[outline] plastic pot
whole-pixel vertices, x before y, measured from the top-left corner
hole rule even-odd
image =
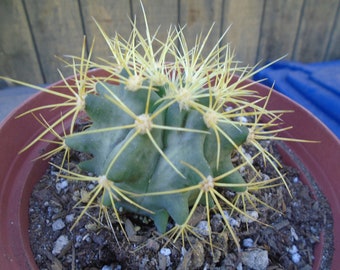
[[[7,117],[1,124],[0,129],[0,220],[0,264],[2,269],[37,269],[30,246],[28,230],[29,226],[29,219],[28,215],[29,199],[34,185],[46,171],[47,161],[34,159],[51,146],[43,142],[37,143],[27,151],[20,154],[17,153],[33,139],[43,128],[33,117],[27,116],[15,120],[16,116],[34,107],[57,102],[55,97],[42,92],[35,95],[24,103]],[[340,200],[338,194],[340,190],[340,168],[339,164],[340,156],[340,141],[318,120],[311,114],[296,103],[277,92],[273,91],[268,107],[270,109],[287,109],[296,111],[285,114],[282,118],[288,125],[295,127],[284,132],[281,136],[296,138],[300,138],[320,141],[320,143],[301,143],[285,142],[281,150],[285,161],[297,168],[307,176],[302,177],[306,184],[310,185],[313,193],[314,188],[309,179],[308,174],[314,179],[322,192],[326,197],[331,207],[334,221],[333,231],[334,237],[334,252],[331,269],[335,269],[340,263]],[[316,245],[314,254],[315,258],[313,269],[320,269],[324,264],[324,235],[321,235],[321,242]],[[267,95],[270,89],[262,84],[254,84],[251,88],[258,91],[262,95]],[[47,121],[53,120],[61,114],[59,110],[46,111],[45,117]],[[101,70],[90,71],[95,76],[103,75]],[[53,85],[62,86],[64,82],[59,82]],[[58,88],[61,92],[67,89]]]

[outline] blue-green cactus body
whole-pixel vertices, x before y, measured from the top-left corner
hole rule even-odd
[[[177,224],[183,224],[187,219],[190,207],[195,201],[201,189],[185,190],[185,188],[197,185],[204,180],[201,176],[208,177],[215,177],[233,169],[231,161],[231,152],[247,139],[248,129],[239,125],[223,123],[219,126],[228,137],[220,136],[221,143],[219,147],[215,133],[206,126],[202,113],[194,108],[182,110],[177,102],[170,104],[168,100],[161,97],[167,94],[163,91],[149,91],[148,87],[135,91],[128,91],[123,84],[113,85],[106,83],[97,83],[96,89],[97,95],[88,95],[86,99],[86,111],[93,122],[92,126],[83,132],[69,136],[65,141],[68,146],[76,150],[92,154],[93,158],[80,164],[81,168],[99,175],[104,175],[118,187],[123,190],[137,194],[145,194],[130,197],[141,209],[123,200],[116,202],[127,210],[148,215],[153,219],[159,231],[164,232],[170,215]],[[147,132],[140,132],[134,124],[137,116],[146,114],[152,118],[152,125]],[[239,173],[237,171],[219,181],[226,183],[245,183]],[[217,165],[216,151],[220,146],[220,158]],[[203,98],[200,104],[204,107],[207,100]],[[245,187],[234,188],[235,191],[243,191]],[[198,170],[201,175],[188,166],[188,164]],[[155,195],[158,191],[163,194]],[[142,208],[150,210],[146,212]]]
[[[215,176],[221,175],[234,169],[231,158],[231,155],[234,149],[234,145],[238,146],[242,144],[247,140],[248,132],[248,128],[246,127],[228,123],[229,124],[223,123],[218,126],[223,130],[223,132],[229,136],[229,138],[223,137],[225,136],[220,136],[220,143],[223,147],[220,148],[220,158],[218,163],[216,157],[216,150],[218,146],[216,137],[213,132],[206,138],[204,148],[205,146],[205,155],[213,172]],[[219,180],[223,183],[229,183],[236,184],[245,183],[242,177],[237,171]],[[238,187],[230,187],[230,191],[231,190],[238,192],[242,192],[246,190],[246,186],[240,186]]]
[[[154,172],[151,178],[148,191],[151,192],[158,192],[172,190],[177,190],[196,185],[203,180],[197,173],[184,164],[187,163],[199,169],[204,176],[213,175],[210,167],[204,156],[204,141],[207,135],[206,133],[197,133],[181,131],[168,131],[166,145],[165,154],[182,174],[178,174],[169,164],[164,158],[160,159]],[[161,195],[156,197],[150,196],[146,196],[143,202],[146,208],[151,209],[157,213],[164,208],[167,211],[177,224],[183,224],[188,216],[189,206],[193,204],[199,190],[184,192],[166,195]],[[186,116],[184,128],[187,128],[205,131],[207,129],[200,114],[196,111],[189,111]],[[165,229],[158,227],[161,231]]]

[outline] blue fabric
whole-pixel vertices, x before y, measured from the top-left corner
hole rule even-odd
[[[257,73],[254,77],[255,80],[267,79],[261,83],[271,87],[274,83],[274,88],[283,94],[287,96],[306,108],[322,121],[339,139],[340,137],[340,61],[335,61],[309,64],[305,64],[294,62],[281,61],[276,63],[265,69]]]

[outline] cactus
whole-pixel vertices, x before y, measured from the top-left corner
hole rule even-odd
[[[141,34],[133,22],[131,36],[126,40],[117,35],[112,39],[98,26],[112,53],[113,63],[103,59],[101,63],[91,61],[92,45],[88,58],[85,58],[85,38],[81,57],[71,57],[71,61],[64,61],[76,75],[72,84],[62,77],[70,93],[62,94],[56,89],[34,88],[63,98],[63,102],[35,108],[22,115],[33,114],[45,128],[24,150],[51,132],[55,134],[54,128],[64,123],[65,119],[72,118],[70,130],[61,135],[57,134],[59,150],[65,150],[64,160],[68,158],[71,149],[90,154],[91,158],[78,164],[82,170],[92,174],[80,174],[69,170],[62,164],[59,170],[64,177],[74,180],[96,182],[98,186],[90,193],[91,197],[83,212],[99,197],[103,206],[112,206],[123,230],[118,208],[150,217],[160,232],[165,234],[169,216],[177,224],[170,234],[176,239],[192,231],[190,220],[198,204],[204,204],[209,221],[211,208],[218,210],[237,245],[238,241],[223,210],[222,205],[247,216],[245,209],[224,197],[221,190],[227,189],[236,193],[241,202],[249,200],[254,204],[252,190],[273,186],[278,179],[284,183],[284,176],[280,174],[278,161],[261,146],[260,140],[275,139],[286,139],[275,135],[284,129],[277,128],[280,116],[287,111],[272,111],[265,109],[270,96],[260,97],[250,87],[256,82],[248,81],[255,72],[255,68],[240,67],[230,50],[229,44],[219,47],[220,39],[207,55],[202,55],[209,36],[198,37],[193,47],[189,49],[182,29],[170,29],[166,41],[161,41],[149,33],[145,16],[146,38]],[[252,165],[252,160],[260,155],[277,170],[278,178],[263,181],[258,171]],[[54,122],[48,124],[43,117],[43,110],[64,107],[66,112]],[[84,111],[91,121],[89,127],[77,133],[73,132],[76,120]],[[260,152],[249,159],[241,149],[244,144],[253,144]],[[243,165],[255,170],[256,179],[244,179],[239,170]],[[92,77],[87,75],[91,66],[106,71],[107,76]],[[236,152],[244,161],[241,165],[234,167],[232,157]],[[239,120],[244,116],[252,117],[255,122],[246,122]],[[266,123],[259,122],[264,115],[270,120]],[[43,155],[44,158],[51,156],[55,151]],[[27,84],[12,80],[17,83]]]
[[[95,85],[97,95],[88,95],[85,100],[87,113],[94,123],[90,128],[82,132],[67,136],[65,141],[67,146],[78,151],[91,153],[93,158],[79,164],[81,169],[92,172],[114,182],[116,186],[131,193],[140,194],[163,192],[171,190],[179,190],[199,184],[202,180],[187,164],[199,169],[206,177],[215,177],[233,169],[231,154],[235,147],[240,145],[247,140],[248,128],[235,123],[223,123],[219,126],[229,139],[222,137],[218,146],[215,134],[207,125],[206,114],[194,108],[181,109],[179,104],[166,100],[149,86],[132,91],[126,89],[126,85],[122,83],[116,85],[99,82]],[[155,221],[158,229],[164,233],[169,214],[177,224],[183,224],[197,195],[197,189],[185,192],[152,196],[145,195],[135,200],[136,204],[151,211],[147,212],[138,207],[121,202],[120,204],[131,211],[148,215]],[[220,180],[225,183],[246,184],[238,171]],[[202,98],[196,105],[205,110],[206,99]],[[202,88],[201,95],[209,97],[209,89]],[[128,76],[128,72],[122,70],[120,77]],[[219,160],[215,155],[219,147],[220,156]],[[239,191],[244,191],[245,187],[235,187]],[[168,92],[168,86],[164,85],[164,93]]]

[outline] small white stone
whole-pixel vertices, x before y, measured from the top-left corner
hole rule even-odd
[[[294,245],[287,251],[291,254],[294,254],[298,252],[298,248]]]
[[[297,234],[296,235],[296,231],[295,230],[292,226],[290,232],[291,230],[291,236],[293,237],[295,241],[298,241],[299,238]]]
[[[237,220],[233,218],[229,218],[229,224],[233,227],[239,227],[240,226],[240,222]]]
[[[249,238],[245,238],[242,243],[244,247],[248,248],[253,247],[254,242],[253,239]]]
[[[248,119],[244,116],[239,116],[241,117],[237,117],[237,120],[241,122],[242,123],[248,123]]]
[[[299,263],[301,259],[301,255],[298,253],[293,253],[291,258],[294,263],[297,264]]]
[[[58,219],[54,222],[53,222],[52,226],[52,230],[54,231],[58,231],[63,229],[65,226],[65,224],[62,219]]]
[[[208,224],[208,222],[203,220],[199,222],[195,228],[195,231],[200,234],[206,236],[208,236],[210,232]]]
[[[171,250],[168,248],[161,248],[160,253],[165,256],[170,256],[171,254]]]
[[[270,177],[266,174],[262,174],[262,178],[264,182],[265,181],[270,180]]]
[[[81,241],[82,243],[82,236],[81,235],[77,235],[76,238],[76,242],[80,243]]]
[[[171,258],[170,260],[171,250],[168,248],[162,248],[160,251],[160,257],[161,255],[160,259],[163,255],[163,259],[164,257],[166,261],[165,262],[167,267],[169,267],[171,264]]]
[[[93,190],[94,189],[96,185],[92,184],[89,184],[88,187],[89,190]]]
[[[243,252],[242,252],[241,256],[241,260],[243,264],[255,270],[266,270],[269,263],[268,252],[265,250],[258,249],[254,249],[254,250]]]
[[[240,216],[241,222],[244,223],[251,223],[258,219],[259,215],[257,211],[246,211],[247,215],[248,216],[242,215]]]
[[[68,186],[68,181],[65,179],[63,179],[56,183],[56,188],[58,193],[62,190],[66,189]]]
[[[294,183],[298,183],[300,181],[298,177],[294,177],[293,180]]]
[[[66,216],[65,219],[66,223],[70,223],[73,222],[75,214],[74,216],[74,214],[70,214]]]
[[[227,211],[223,211],[224,214],[230,225],[230,226],[234,227],[238,227],[240,226],[240,222],[237,220],[229,216],[229,213]]]
[[[52,252],[53,255],[57,255],[60,254],[63,249],[63,248],[67,246],[69,242],[68,237],[66,235],[63,235],[59,236],[59,237],[54,244],[54,246]]]

